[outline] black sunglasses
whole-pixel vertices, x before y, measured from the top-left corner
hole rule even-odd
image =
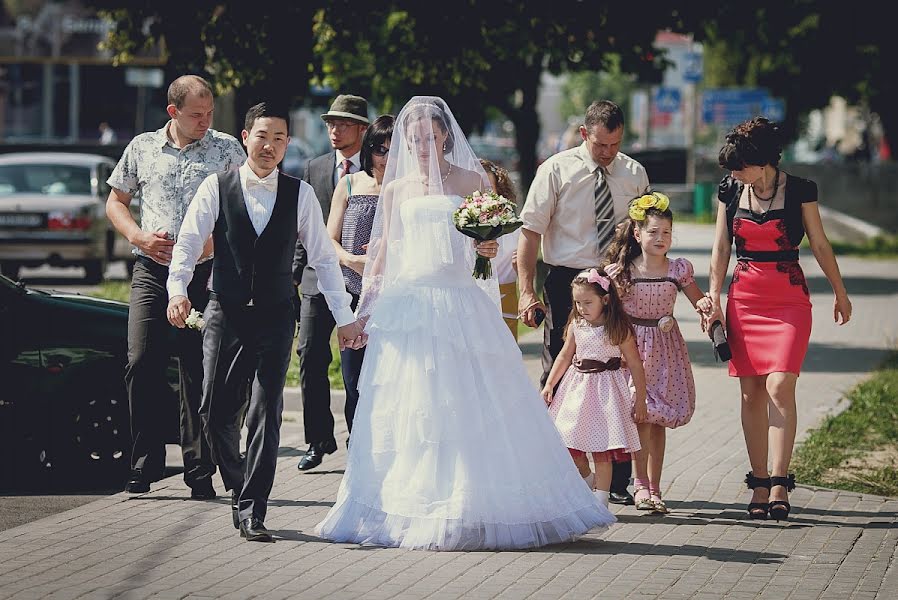
[[[372,154],[376,156],[385,156],[389,152],[389,148],[379,144],[380,145],[372,145],[371,150]]]

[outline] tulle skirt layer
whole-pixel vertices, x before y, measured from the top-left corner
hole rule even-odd
[[[570,541],[592,529],[612,524],[615,518],[599,503],[580,477],[548,414],[544,403],[525,372],[519,349],[494,303],[474,284],[455,287],[393,285],[379,300],[368,326],[370,337],[360,381],[360,398],[354,421],[347,468],[335,505],[318,528],[321,536],[338,541],[441,550],[527,548]]]

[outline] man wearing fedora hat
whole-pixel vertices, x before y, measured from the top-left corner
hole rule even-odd
[[[300,470],[308,470],[320,465],[324,455],[336,451],[337,446],[334,434],[334,419],[330,409],[330,389],[328,369],[332,359],[330,339],[335,323],[324,297],[318,290],[316,271],[306,264],[304,248],[298,244],[293,266],[294,278],[300,298],[300,317],[297,353],[300,359],[300,385],[302,396],[305,440],[310,446],[297,465]],[[302,179],[312,186],[321,205],[323,217],[326,223],[335,187],[340,178],[360,169],[360,152],[362,139],[369,122],[367,100],[360,96],[346,94],[337,96],[327,113],[322,114],[333,151],[309,160]],[[344,413],[349,424],[356,407],[347,402]]]

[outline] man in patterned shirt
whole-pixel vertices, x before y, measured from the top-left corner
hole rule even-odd
[[[202,336],[194,330],[178,330],[173,337],[166,315],[168,300],[166,285],[173,246],[190,202],[204,179],[214,173],[237,168],[247,159],[240,143],[232,136],[211,129],[214,99],[210,84],[200,77],[186,74],[172,82],[168,89],[168,113],[172,120],[159,130],[138,135],[128,145],[108,181],[111,191],[106,206],[106,214],[117,230],[133,245],[137,260],[132,278],[128,330],[128,362],[125,379],[130,404],[132,437],[131,474],[126,489],[130,493],[149,492],[151,482],[161,478],[165,468],[164,424],[160,418],[167,412],[158,405],[166,395],[166,371],[172,350],[167,341],[174,338],[181,363],[180,400],[180,429],[185,481],[192,489],[191,498],[210,499],[217,496],[210,480],[215,468],[198,414],[202,391]],[[211,272],[212,238],[207,241],[188,292],[192,305],[201,312],[209,300],[207,284]],[[128,209],[133,197],[140,200],[140,225],[136,223]]]

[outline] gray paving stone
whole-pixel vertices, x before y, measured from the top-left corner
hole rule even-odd
[[[267,524],[282,535],[275,545],[245,543],[233,531],[226,502],[187,502],[188,491],[177,477],[157,483],[150,493],[137,497],[117,494],[51,517],[0,533],[0,598],[171,598],[201,600],[258,596],[266,598],[565,598],[687,598],[691,600],[759,598],[898,598],[898,499],[801,486],[791,495],[795,513],[788,523],[750,522],[742,517],[749,494],[741,480],[748,469],[739,420],[737,383],[710,359],[710,345],[696,326],[696,319],[681,298],[676,313],[690,348],[698,393],[698,407],[692,424],[669,432],[663,491],[673,514],[663,517],[640,515],[629,507],[612,506],[621,522],[604,534],[586,536],[578,542],[532,552],[441,553],[367,548],[325,542],[314,536],[314,528],[334,499],[345,461],[345,449],[327,458],[326,469],[304,473],[295,470],[295,452],[281,454]],[[842,409],[837,400],[870,370],[898,336],[898,316],[892,308],[898,298],[898,261],[839,260],[856,308],[852,324],[843,328],[831,324],[829,295],[813,293],[814,325],[812,344],[798,387],[799,439],[825,415]],[[677,239],[684,248],[707,248],[711,238],[707,227],[677,224]],[[282,447],[302,448],[301,421],[283,424]],[[821,275],[813,261],[801,261],[816,292]],[[684,254],[694,263],[700,276],[706,272],[707,253]],[[525,362],[532,379],[539,377],[538,358],[528,351]],[[526,348],[537,347],[541,331],[521,339]],[[345,423],[338,422],[338,438],[345,438]]]

